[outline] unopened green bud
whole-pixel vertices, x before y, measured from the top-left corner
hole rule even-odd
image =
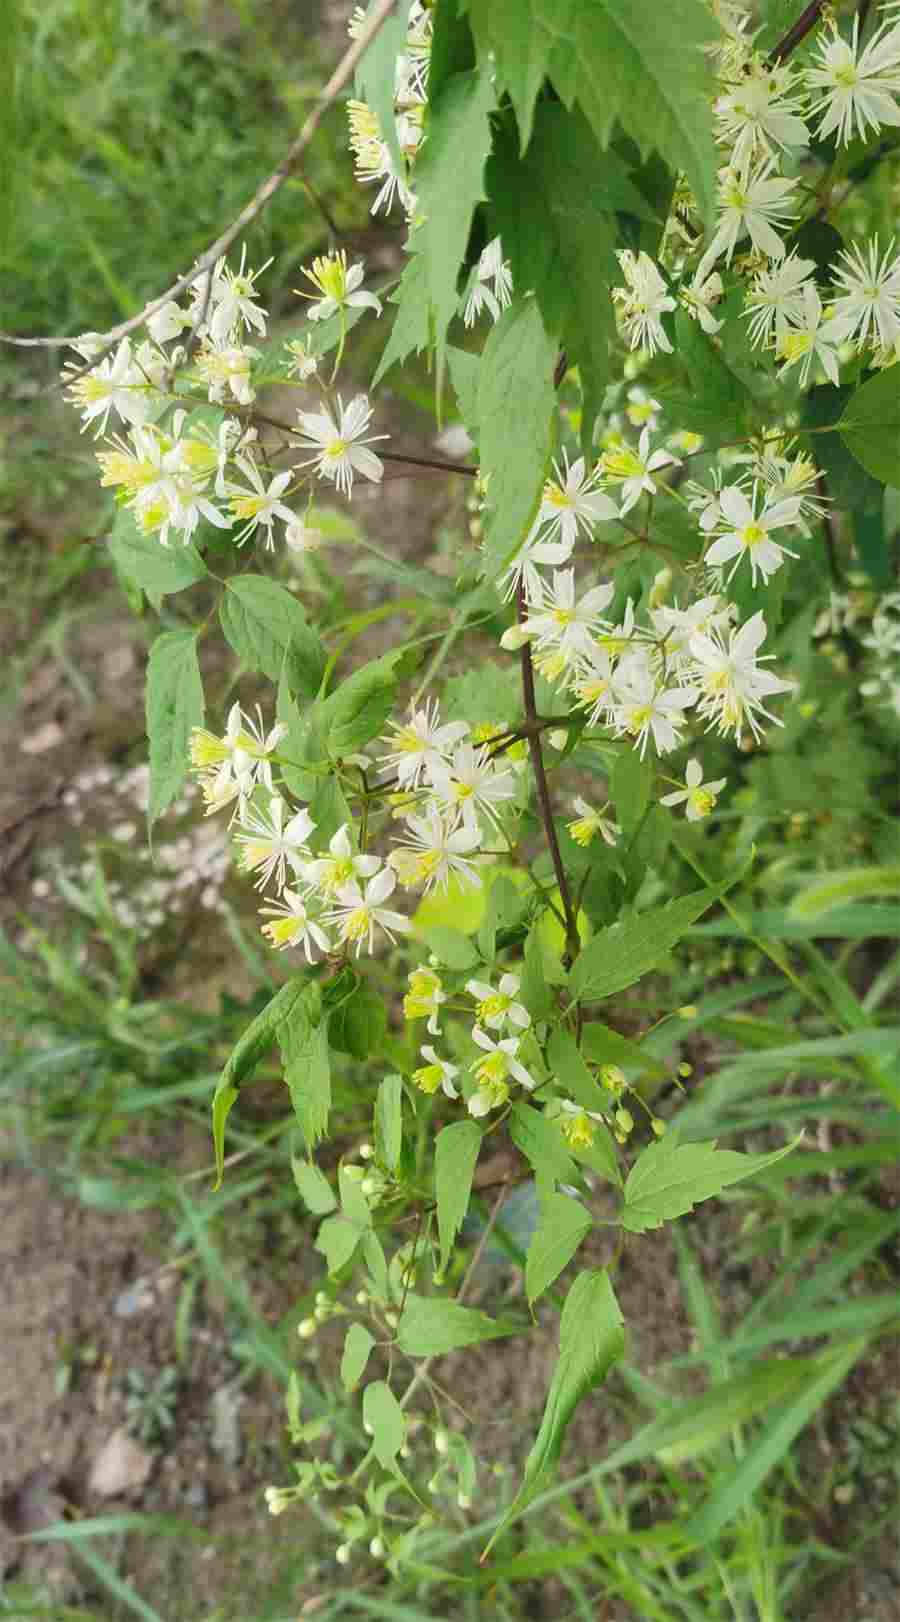
[[[666,1128],[666,1123],[661,1119],[657,1117],[651,1117],[650,1121],[651,1129],[656,1137],[661,1137],[665,1134]]]
[[[386,1551],[384,1543],[380,1536],[376,1536],[371,1539],[369,1546],[369,1551],[372,1557],[376,1559],[382,1559]]]
[[[316,1334],[317,1328],[316,1320],[312,1316],[304,1319],[299,1323],[297,1331],[300,1338],[305,1339],[311,1338]]]
[[[634,1120],[629,1110],[623,1107],[619,1107],[615,1112],[614,1118],[617,1126],[622,1133],[627,1136],[633,1130],[634,1124]]]
[[[349,1544],[342,1543],[335,1549],[335,1558],[338,1563],[342,1565],[347,1565],[351,1557],[351,1550]]]
[[[689,1004],[681,1006],[677,1011],[679,1017],[686,1020],[691,1020],[697,1017],[698,1011],[696,1005]]]

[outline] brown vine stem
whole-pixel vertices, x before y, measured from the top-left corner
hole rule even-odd
[[[580,943],[575,911],[554,825],[552,806],[543,758],[538,722],[533,667],[530,644],[526,641],[523,645],[520,654],[523,700],[528,727],[528,742],[541,816],[550,852],[565,919],[566,945],[565,961],[569,968],[579,953]],[[517,602],[517,616],[520,623],[527,617],[524,583],[518,587]]]
[[[135,316],[108,331],[104,336],[108,340],[106,348],[91,358],[87,365],[93,368],[122,339],[162,308],[164,304],[180,297],[204,271],[210,271],[218,259],[227,253],[242,231],[254,221],[293,172],[299,168],[301,157],[310,143],[323,116],[350,80],[359,61],[394,9],[397,0],[378,0],[372,12],[343,56],[313,105],[295,141],[291,143],[280,163],[260,184],[253,196],[229,226],[206,250],[194,267]],[[69,346],[82,335],[23,338],[0,332],[0,341],[19,347],[55,348]]]
[[[816,25],[827,0],[812,0],[770,53],[769,61],[774,65],[784,61]]]

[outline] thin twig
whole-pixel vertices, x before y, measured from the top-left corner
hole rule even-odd
[[[578,955],[580,942],[575,912],[554,825],[552,806],[543,758],[539,732],[530,642],[523,643],[520,655],[524,706],[528,724],[528,742],[541,816],[550,852],[565,919],[566,933],[566,957],[569,967]],[[523,582],[518,588],[517,603],[518,619],[520,623],[528,616]]]
[[[769,60],[771,64],[778,64],[784,61],[802,41],[818,22],[826,0],[812,0],[770,53]]]
[[[179,297],[206,271],[227,253],[237,238],[260,214],[298,165],[323,116],[350,80],[359,61],[394,9],[398,0],[378,0],[370,17],[350,45],[314,104],[297,138],[290,146],[279,164],[259,186],[251,199],[227,229],[212,243],[194,267],[135,316],[111,329],[104,335],[108,340],[107,349],[91,358],[89,365],[93,368],[122,339],[162,308],[166,303]],[[23,338],[0,332],[0,341],[19,347],[56,348],[70,345],[84,335]]]

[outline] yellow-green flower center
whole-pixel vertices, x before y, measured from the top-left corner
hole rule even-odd
[[[586,1149],[591,1147],[594,1141],[596,1130],[595,1124],[586,1113],[582,1111],[576,1115],[566,1116],[561,1123],[562,1135],[571,1147],[578,1149]]]
[[[371,920],[368,908],[363,906],[356,909],[348,915],[344,924],[344,935],[347,940],[359,941],[368,935]]]
[[[431,1094],[435,1093],[442,1084],[443,1076],[443,1071],[440,1064],[436,1063],[419,1068],[413,1072],[412,1078],[416,1086],[426,1093]]]
[[[498,992],[479,1002],[477,1006],[478,1018],[480,1022],[505,1014],[511,1003],[510,997]]]
[[[739,538],[742,545],[751,550],[767,539],[767,530],[753,521],[739,532]]]
[[[716,803],[716,796],[706,788],[699,787],[691,791],[689,798],[689,802],[699,819],[709,815]]]
[[[507,1054],[498,1048],[478,1061],[475,1067],[475,1073],[481,1085],[487,1087],[504,1082],[509,1073],[509,1059]]]
[[[262,926],[262,932],[267,935],[273,947],[281,947],[293,941],[297,934],[301,932],[305,923],[305,917],[297,915],[291,915],[274,919]]]
[[[553,481],[546,483],[543,494],[545,502],[561,510],[568,510],[575,506],[571,494]]]

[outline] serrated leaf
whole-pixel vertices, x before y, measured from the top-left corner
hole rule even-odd
[[[592,1226],[591,1214],[575,1199],[561,1194],[549,1194],[541,1201],[541,1221],[528,1249],[525,1272],[526,1292],[530,1306],[550,1286],[569,1263]]]
[[[531,138],[534,109],[547,69],[559,40],[557,11],[561,8],[540,5],[533,0],[467,0],[467,9],[480,60],[490,60],[496,74],[498,93],[508,92],[515,111],[520,134],[520,151],[525,152]]]
[[[240,1036],[222,1071],[213,1099],[213,1133],[217,1175],[215,1187],[219,1187],[222,1180],[225,1124],[242,1082],[252,1071],[267,1050],[276,1042],[281,1021],[290,1017],[297,1004],[301,1002],[310,986],[305,976],[297,976],[282,987]]]
[[[478,950],[468,937],[458,930],[448,926],[433,925],[418,931],[430,952],[436,956],[441,964],[458,972],[464,972],[478,965],[481,960]]]
[[[450,76],[429,104],[428,139],[416,161],[415,184],[418,223],[409,240],[409,250],[422,260],[425,290],[431,307],[435,340],[440,344],[458,305],[457,282],[459,269],[465,257],[475,208],[484,196],[483,171],[491,144],[490,116],[495,99],[491,70],[486,66],[480,70]]]
[[[566,1430],[577,1405],[585,1395],[597,1386],[623,1354],[625,1341],[622,1315],[605,1269],[581,1272],[572,1284],[562,1311],[560,1330],[560,1351],[537,1437],[527,1458],[521,1487],[485,1551],[485,1556],[503,1531],[551,1481],[557,1467]]]
[[[707,888],[604,929],[583,949],[569,974],[569,989],[573,998],[585,1001],[597,1001],[611,996],[633,984],[662,960],[696,920],[721,896],[723,890]]]
[[[679,307],[675,316],[675,327],[677,354],[687,376],[688,393],[678,407],[684,412],[685,426],[699,432],[710,432],[719,437],[743,437],[752,423],[753,403],[744,383],[728,366],[720,349],[683,307]]]
[[[373,390],[393,365],[404,360],[413,352],[419,353],[430,344],[432,335],[431,308],[425,264],[421,256],[412,255],[409,259],[401,276],[399,286],[390,301],[398,306],[390,334],[372,381]]]
[[[383,1046],[387,1024],[387,1015],[383,1000],[365,985],[360,984],[350,996],[346,998],[329,1018],[329,1039],[333,1048],[360,1060],[377,1057]]]
[[[409,1356],[420,1357],[438,1356],[453,1350],[492,1339],[505,1337],[519,1332],[519,1326],[490,1318],[487,1314],[446,1299],[409,1294],[397,1331],[397,1342],[401,1350]]]
[[[390,1075],[380,1083],[376,1097],[374,1131],[377,1159],[391,1171],[396,1171],[399,1162],[402,1143],[402,1101],[403,1093],[402,1080],[399,1075]]]
[[[887,368],[862,384],[850,398],[838,424],[841,438],[861,466],[874,478],[887,485],[900,486],[900,388],[894,368]]]
[[[398,1454],[405,1441],[406,1423],[403,1411],[386,1382],[376,1381],[366,1386],[363,1395],[363,1422],[372,1437],[372,1446],[379,1463],[385,1468],[391,1469]]]
[[[674,1132],[644,1149],[631,1171],[625,1185],[625,1200],[620,1219],[627,1231],[640,1233],[688,1213],[697,1203],[717,1195],[726,1187],[755,1175],[788,1155],[800,1139],[768,1154],[752,1155],[717,1149],[715,1142],[680,1144]]]
[[[337,1202],[331,1185],[328,1179],[318,1166],[313,1162],[294,1157],[291,1162],[295,1185],[302,1200],[311,1214],[321,1216],[328,1215],[336,1209]]]
[[[478,397],[480,356],[448,345],[446,355],[452,385],[463,422],[472,437],[477,439],[478,427]]]
[[[485,344],[479,376],[478,413],[482,476],[488,479],[488,524],[484,568],[488,579],[496,579],[525,538],[538,509],[551,449],[556,405],[553,377],[557,346],[544,327],[536,300],[519,299],[507,310],[493,328]]]
[[[395,669],[398,656],[388,655],[372,662],[351,674],[321,705],[321,725],[328,750],[335,757],[358,751],[380,731],[394,704],[398,680]]]
[[[589,1070],[573,1036],[563,1026],[556,1026],[550,1037],[547,1053],[548,1062],[555,1079],[563,1091],[585,1110],[598,1110],[604,1101],[604,1094]]]
[[[577,1176],[576,1164],[566,1147],[558,1126],[549,1120],[535,1107],[520,1102],[514,1105],[509,1120],[509,1129],[512,1140],[531,1165],[541,1194],[552,1191],[555,1182],[573,1183]]]
[[[197,634],[192,629],[163,632],[152,644],[148,664],[145,702],[146,726],[149,743],[150,785],[148,820],[151,826],[177,796],[188,771],[190,738],[193,727],[203,722],[204,697],[196,650]]]
[[[544,952],[539,931],[535,925],[528,935],[524,949],[520,990],[520,998],[534,1021],[543,1021],[551,1015],[554,1006],[552,993],[547,983],[544,962]]]
[[[374,1338],[366,1327],[355,1321],[349,1328],[345,1339],[340,1368],[340,1376],[345,1389],[350,1392],[358,1385],[366,1366],[371,1351],[375,1344]]]
[[[308,623],[296,625],[285,653],[283,672],[290,692],[296,696],[310,700],[315,699],[320,689],[327,664],[327,654],[317,633]]]
[[[289,1090],[295,1114],[307,1148],[313,1148],[324,1135],[327,1127],[331,1101],[330,1067],[327,1028],[322,1019],[321,996],[318,985],[311,983],[279,1022],[276,1033],[284,1065],[284,1078]]]
[[[600,1022],[591,1020],[584,1025],[582,1037],[582,1050],[587,1058],[598,1064],[614,1064],[621,1067],[634,1069],[661,1080],[667,1073],[667,1067],[640,1044],[629,1039]]]
[[[482,1132],[475,1121],[460,1121],[444,1127],[435,1139],[435,1189],[440,1250],[439,1268],[442,1272],[447,1266],[455,1240],[468,1209],[474,1172],[481,1146]]]
[[[140,530],[131,511],[121,510],[117,515],[109,540],[109,550],[117,567],[128,580],[141,589],[159,595],[176,593],[207,577],[209,571],[193,544],[163,546],[157,535],[149,535]]]
[[[352,1259],[363,1235],[363,1230],[343,1216],[329,1216],[321,1223],[314,1247],[325,1257],[329,1274],[336,1274]]]
[[[252,670],[261,672],[277,683],[281,678],[288,653],[295,638],[301,647],[312,634],[301,606],[287,589],[265,576],[245,575],[226,580],[226,588],[219,605],[219,616],[225,637],[239,658]]]

